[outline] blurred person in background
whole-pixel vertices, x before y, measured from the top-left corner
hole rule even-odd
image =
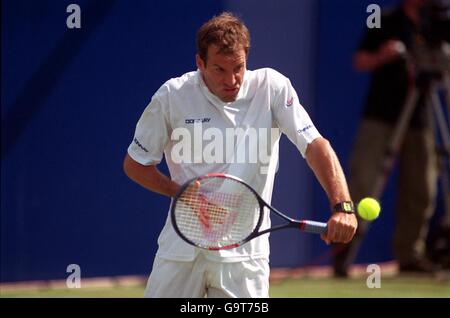
[[[421,89],[417,81],[419,70],[415,64],[405,58],[405,53],[414,50],[418,43],[426,43],[433,36],[443,31],[442,24],[433,30],[424,28],[430,21],[424,20],[423,13],[429,3],[425,0],[404,0],[399,6],[390,11],[383,12],[381,19],[381,27],[367,30],[358,49],[354,55],[354,68],[360,72],[370,72],[372,76],[370,87],[350,159],[349,186],[352,198],[357,202],[367,196],[374,195],[374,181],[380,173],[380,166],[384,158],[387,145],[402,114],[410,88],[415,87],[419,89],[418,97],[398,153],[399,180],[396,207],[396,224],[393,242],[393,251],[401,273],[435,273],[439,267],[426,257],[426,240],[429,229],[429,221],[434,211],[437,188],[438,167],[431,112],[430,108],[426,106],[426,89]],[[353,241],[347,245],[336,244],[333,251],[334,263],[334,273],[336,277],[348,277],[349,267],[354,260],[368,229],[368,222],[359,219],[359,226]]]

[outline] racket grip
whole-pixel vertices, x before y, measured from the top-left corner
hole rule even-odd
[[[306,232],[318,234],[322,234],[326,233],[327,229],[327,223],[318,222],[314,221],[305,220],[301,222],[300,228],[301,230]]]

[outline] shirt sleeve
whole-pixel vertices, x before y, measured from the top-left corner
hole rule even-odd
[[[166,109],[159,99],[154,96],[151,101],[142,114],[137,124],[133,140],[128,148],[128,153],[133,160],[145,166],[157,164],[161,162],[164,151],[169,139],[169,126],[168,117],[165,113]]]
[[[321,136],[306,111],[300,103],[296,92],[288,78],[284,78],[280,84],[283,84],[275,97],[272,109],[275,120],[279,128],[298,149],[303,157],[305,157],[306,149],[309,144],[317,138]]]

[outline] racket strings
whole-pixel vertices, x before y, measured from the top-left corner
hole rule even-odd
[[[176,221],[178,227],[184,236],[197,245],[207,248],[216,248],[235,244],[242,241],[253,231],[257,224],[258,220],[259,203],[253,193],[244,185],[234,180],[214,177],[203,180],[200,185],[196,184],[189,186],[186,190],[179,198],[175,209]]]

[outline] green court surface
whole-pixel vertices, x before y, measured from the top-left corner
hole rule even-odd
[[[270,293],[270,297],[277,297],[288,298],[292,297],[337,298],[410,298],[417,298],[440,297],[450,298],[450,281],[437,281],[433,279],[406,277],[398,278],[386,278],[381,280],[380,288],[368,288],[366,282],[366,278],[351,279],[315,278],[305,278],[293,280],[288,279],[281,282],[271,284]]]
[[[445,298],[450,298],[450,283],[447,279],[446,281],[426,278],[408,277],[395,277],[382,279],[380,288],[369,288],[367,287],[365,278],[357,278],[344,280],[331,278],[310,278],[309,277],[293,279],[287,278],[271,283],[270,288],[270,296],[276,298],[304,298],[308,297],[319,298],[344,298],[348,297],[357,298],[394,298],[398,297],[405,298],[426,298],[430,297]],[[132,286],[89,287],[76,289],[60,288],[44,288],[32,290],[0,290],[1,297],[49,297],[51,298],[56,297],[60,298],[71,297],[94,298],[140,298],[143,294],[144,286],[140,284]]]

